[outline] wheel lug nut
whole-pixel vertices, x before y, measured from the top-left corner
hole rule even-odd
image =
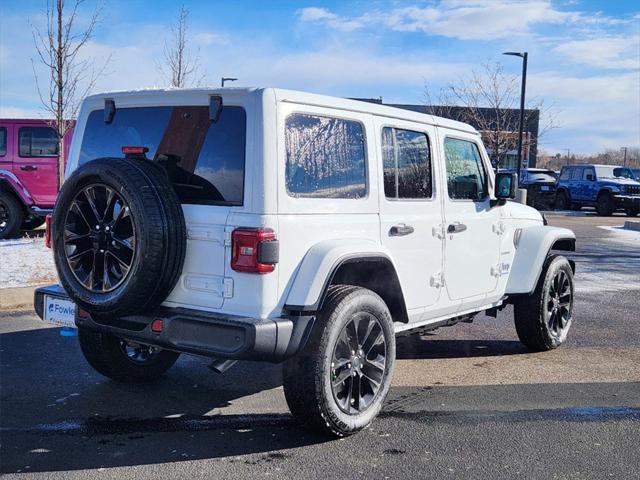
[[[351,363],[348,363],[347,366],[347,368],[351,368]]]
[[[113,242],[112,240],[111,245],[115,247],[116,246],[116,242],[114,240]]]
[[[96,225],[95,228],[96,230],[100,230],[100,225]]]

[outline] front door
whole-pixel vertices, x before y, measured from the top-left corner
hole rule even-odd
[[[490,293],[496,288],[500,273],[499,260],[499,252],[501,227],[498,208],[491,208],[488,187],[488,163],[484,161],[475,138],[445,137],[443,143],[445,162],[447,190],[444,201],[445,250],[444,275],[446,288],[451,300],[459,300]]]
[[[440,200],[441,193],[435,187],[436,172],[431,150],[436,137],[433,127],[422,125],[418,126],[397,120],[387,122],[381,118],[376,120],[376,134],[381,144],[382,181],[380,199],[381,241],[390,251],[394,259],[409,315],[420,313],[422,309],[437,302],[441,289],[437,281],[442,267],[442,240],[434,228],[442,223],[442,214]]]
[[[54,129],[46,125],[16,124],[13,128],[17,130],[18,139],[16,151],[14,156],[13,171],[27,189],[37,205],[42,207],[53,206],[55,202],[58,188],[57,179],[58,151],[58,136]]]

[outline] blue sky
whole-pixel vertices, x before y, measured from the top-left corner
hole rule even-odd
[[[640,147],[640,3],[622,0],[534,0],[330,1],[183,1],[189,12],[189,40],[194,53],[198,49],[207,84],[218,85],[221,75],[238,77],[237,86],[275,86],[349,97],[383,97],[384,102],[423,103],[425,81],[434,92],[487,62],[502,61],[508,73],[520,73],[519,59],[499,55],[506,50],[529,51],[528,96],[554,106],[555,122],[560,126],[541,138],[541,149],[553,154],[569,147],[575,153],[590,153],[621,146]],[[158,68],[162,49],[181,2],[165,0],[105,0],[102,21],[84,54],[100,62],[112,56],[106,74],[98,80],[95,91],[166,86],[166,82]],[[42,116],[30,61],[35,55],[29,24],[42,25],[45,0],[1,0],[0,5],[0,116]],[[87,0],[80,20],[85,22],[95,2]]]

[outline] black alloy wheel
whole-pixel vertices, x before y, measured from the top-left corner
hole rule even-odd
[[[549,284],[548,290],[546,294],[546,305],[545,314],[550,335],[556,337],[562,337],[564,331],[569,324],[571,317],[571,310],[573,295],[570,281],[567,274],[564,270],[557,270],[552,280]]]
[[[348,414],[355,414],[363,412],[369,407],[380,389],[385,372],[386,360],[386,344],[383,330],[378,319],[369,313],[360,312],[343,328],[334,348],[330,373],[332,393],[336,402],[341,410]]]
[[[134,261],[136,245],[136,228],[127,203],[114,189],[102,184],[91,184],[82,189],[75,197],[72,202],[64,223],[64,234],[63,238],[65,257],[76,279],[92,292],[101,293],[109,292],[117,288],[126,278]]]

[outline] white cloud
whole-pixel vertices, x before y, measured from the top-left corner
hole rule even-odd
[[[222,35],[210,32],[204,32],[194,35],[194,44],[204,46],[219,45],[226,45],[229,43],[229,39]]]
[[[312,22],[324,24],[331,28],[347,31],[369,26],[376,27],[382,26],[395,31],[416,32],[466,40],[489,40],[518,37],[530,34],[531,27],[538,25],[574,24],[582,28],[590,26],[616,25],[627,21],[605,16],[599,13],[587,15],[577,11],[565,11],[555,8],[550,0],[443,0],[426,6],[414,6],[395,8],[388,11],[379,10],[368,12],[352,19],[340,16],[324,8],[310,7],[299,10],[299,19],[304,22]]]
[[[640,68],[640,36],[637,35],[628,37],[618,36],[594,38],[583,40],[576,40],[563,43],[553,48],[554,52],[558,53],[564,56],[574,63],[596,67],[610,69],[636,69]]]
[[[330,11],[324,8],[314,7],[309,7],[298,10],[298,16],[301,22],[308,22],[323,23],[334,29],[342,31],[351,31],[360,28],[364,25],[360,19],[348,19],[341,17]]]

